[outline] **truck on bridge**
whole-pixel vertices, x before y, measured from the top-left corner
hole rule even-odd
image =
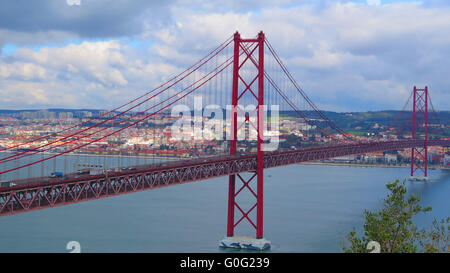
[[[105,170],[103,169],[90,169],[89,172],[90,175],[95,175],[104,174],[105,172]]]
[[[11,187],[16,185],[17,184],[9,181],[4,181],[6,182],[0,182],[0,187]]]

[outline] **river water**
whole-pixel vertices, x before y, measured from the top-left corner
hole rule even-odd
[[[218,242],[226,234],[226,218],[228,181],[226,177],[213,179],[114,197],[110,198],[4,217],[0,217],[0,252],[68,252],[65,245],[70,241],[80,242],[82,252],[214,252],[229,251],[218,248]],[[317,165],[292,165],[283,167],[265,170],[264,211],[264,232],[265,238],[272,241],[272,252],[341,252],[345,235],[354,227],[361,231],[364,219],[363,214],[364,209],[375,210],[379,208],[387,192],[385,184],[396,179],[403,179],[408,176],[408,169],[392,168],[352,167]],[[430,179],[428,183],[407,181],[409,192],[422,195],[422,205],[429,205],[434,209],[431,213],[416,217],[415,222],[420,226],[430,226],[434,217],[439,219],[450,216],[450,171],[430,170]],[[242,207],[248,208],[252,206],[255,198],[243,190],[238,199]],[[236,229],[236,235],[255,235],[249,224],[242,222]],[[240,213],[236,211],[236,217],[240,217]]]

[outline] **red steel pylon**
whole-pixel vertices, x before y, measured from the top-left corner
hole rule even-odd
[[[411,159],[411,176],[413,177],[416,171],[420,171],[423,172],[425,177],[427,177],[427,171],[428,155],[427,151],[428,145],[428,88],[426,85],[425,89],[419,89],[414,86],[414,94],[412,120],[412,139],[417,140],[424,140],[424,146],[412,148]],[[420,129],[422,129],[420,132],[416,132]]]
[[[236,192],[236,175],[229,175],[229,182],[228,208],[227,231],[227,236],[230,237],[234,236],[234,228],[244,219],[248,221],[256,230],[256,239],[263,238],[263,163],[264,157],[262,147],[263,142],[264,108],[264,41],[265,37],[263,32],[259,32],[257,39],[242,39],[237,31],[234,36],[234,59],[233,74],[232,97],[232,103],[230,153],[232,155],[236,153],[237,137],[237,131],[242,125],[238,126],[237,121],[237,112],[242,111],[237,104],[241,100],[244,93],[249,92],[257,101],[257,125],[255,126],[250,120],[250,116],[246,116],[243,123],[247,122],[257,130],[257,169],[254,175],[248,181],[239,175],[237,175],[244,185]],[[256,204],[247,211],[245,211],[236,203],[236,197],[241,191],[248,189],[256,198]],[[241,68],[247,62],[253,63],[257,70],[256,75],[251,82],[246,82],[244,77],[240,72]],[[256,176],[257,184],[257,191],[252,190],[249,184]],[[249,215],[256,207],[256,224],[250,219]],[[235,207],[242,213],[241,218],[235,222]],[[256,81],[258,86],[258,91],[256,94],[252,89]],[[239,91],[240,82],[246,87]],[[258,51],[258,58],[253,57]],[[242,62],[240,60],[240,55],[243,55]]]

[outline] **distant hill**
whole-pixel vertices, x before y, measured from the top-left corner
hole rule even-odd
[[[363,134],[369,132],[374,132],[384,130],[393,123],[394,119],[399,115],[400,111],[392,110],[386,110],[384,111],[352,112],[340,112],[324,111],[322,112],[339,127],[345,131],[355,134]],[[429,125],[442,124],[448,128],[440,129],[430,126],[430,134],[450,137],[450,111],[429,112]],[[412,112],[403,112],[398,118],[393,128],[398,130],[405,126],[404,132],[411,132],[411,120]],[[59,113],[62,112],[70,112],[75,113],[85,111],[91,112],[95,116],[102,110],[94,109],[58,109],[47,109],[47,111]],[[0,110],[0,116],[16,116],[22,112],[35,112],[41,110]],[[298,117],[298,114],[294,111],[282,111],[279,116],[290,117]],[[314,111],[304,111],[305,115],[310,118],[320,118]],[[404,126],[407,121],[408,125]]]
[[[398,116],[402,111],[390,110],[384,111],[352,112],[343,113],[328,111],[323,111],[323,113],[339,127],[345,131],[350,133],[359,134],[369,132],[379,131],[391,126],[395,119],[397,118],[393,128],[397,130],[404,128],[403,132],[411,132],[411,122],[412,112],[404,112],[399,116]],[[450,136],[450,111],[441,111],[437,112],[429,112],[429,131],[431,135]],[[287,116],[298,117],[297,113],[292,111],[287,111],[279,114]],[[306,111],[306,116],[312,118],[320,118],[315,112]],[[431,125],[438,124],[444,125],[448,128],[442,129],[438,129]]]

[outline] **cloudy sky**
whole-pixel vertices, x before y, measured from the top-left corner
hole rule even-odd
[[[252,36],[263,30],[296,79],[319,107],[327,110],[348,111],[401,109],[413,86],[429,86],[435,108],[450,111],[450,0],[372,0],[362,1],[296,0],[248,0],[179,0],[159,1],[137,0],[44,0],[40,1],[16,0],[2,2],[0,9],[0,109],[89,108],[110,109],[151,88],[181,69],[185,68],[219,44],[237,30],[244,36]]]

